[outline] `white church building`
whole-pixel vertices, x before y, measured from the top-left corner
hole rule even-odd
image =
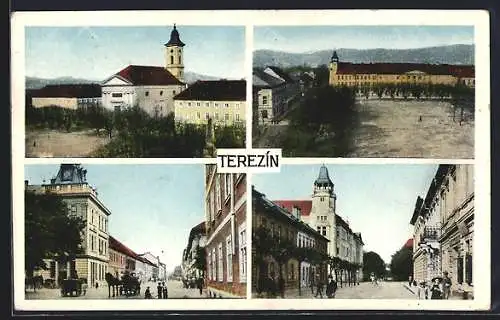
[[[174,104],[173,97],[183,91],[186,87],[184,80],[183,48],[185,45],[180,39],[179,32],[174,24],[169,41],[165,45],[165,66],[152,66],[130,65],[109,77],[101,83],[102,91],[102,106],[110,110],[117,110],[137,106],[151,115],[165,116],[174,111]]]

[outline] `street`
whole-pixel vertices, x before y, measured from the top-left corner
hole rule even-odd
[[[342,288],[338,287],[335,299],[416,299],[417,297],[405,287],[403,282],[380,282],[377,286],[369,282],[363,282],[356,286],[345,286]],[[315,295],[311,293],[311,287],[306,288],[302,288],[300,297],[297,290],[287,290],[285,294],[285,298],[292,299],[296,298],[307,299],[313,299]],[[325,287],[323,290],[323,298],[325,298]]]
[[[60,289],[49,289],[43,288],[35,292],[31,289],[26,292],[25,297],[27,299],[37,299],[41,300],[46,299],[144,299],[144,292],[149,285],[153,298],[157,298],[157,282],[148,282],[141,285],[141,290],[140,295],[127,297],[125,296],[120,296],[108,298],[108,286],[101,286],[98,288],[93,287],[88,289],[85,295],[78,297],[61,297]],[[182,283],[179,281],[167,281],[168,294],[168,298],[207,298],[207,294],[204,289],[201,296],[198,289],[187,289],[182,287]]]

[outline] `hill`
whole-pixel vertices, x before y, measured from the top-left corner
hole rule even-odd
[[[442,64],[474,64],[474,45],[459,45],[440,46],[414,49],[349,49],[341,48],[336,50],[339,57],[340,61],[356,63],[419,63]],[[328,64],[332,54],[332,50],[326,50],[304,53],[292,53],[268,50],[256,50],[253,55],[253,63],[254,67],[263,67],[267,65],[274,65],[286,68],[287,67],[305,65],[313,67],[323,64]]]

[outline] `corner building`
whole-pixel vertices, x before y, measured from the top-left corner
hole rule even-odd
[[[246,174],[217,173],[216,165],[205,165],[205,222],[207,239],[205,244],[207,267],[206,278],[207,290],[210,296],[215,297],[241,298],[246,296],[247,270],[247,253],[250,249],[247,243],[246,202]]]
[[[27,186],[28,190],[32,190],[36,192],[56,194],[61,197],[68,207],[68,214],[80,216],[85,222],[85,226],[83,230],[82,241],[83,253],[76,256],[76,259],[65,264],[58,263],[57,261],[50,259],[45,260],[48,269],[38,272],[45,279],[53,279],[58,285],[60,280],[70,278],[76,271],[78,278],[86,278],[89,286],[94,285],[97,283],[101,286],[106,284],[105,279],[105,275],[108,270],[109,254],[108,250],[109,246],[109,239],[108,220],[111,213],[107,207],[99,200],[96,190],[89,185],[86,180],[86,170],[79,165],[75,164],[61,164],[60,168],[55,178],[50,180],[50,184],[44,184],[36,186]]]

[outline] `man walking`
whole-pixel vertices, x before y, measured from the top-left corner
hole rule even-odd
[[[162,299],[162,294],[163,290],[161,284],[161,282],[158,282],[157,289],[157,297],[158,299]]]
[[[337,284],[335,280],[334,280],[332,276],[330,276],[329,279],[326,290],[326,294],[328,298],[335,298],[335,294],[337,289]]]
[[[317,297],[319,293],[321,299],[322,297],[323,299],[323,292],[322,294],[323,285],[321,281],[320,276],[319,274],[316,274],[316,288],[317,290],[315,296],[316,297]]]
[[[443,276],[443,299],[449,299],[450,294],[451,292],[451,288],[452,282],[449,276],[447,271],[444,271]]]

